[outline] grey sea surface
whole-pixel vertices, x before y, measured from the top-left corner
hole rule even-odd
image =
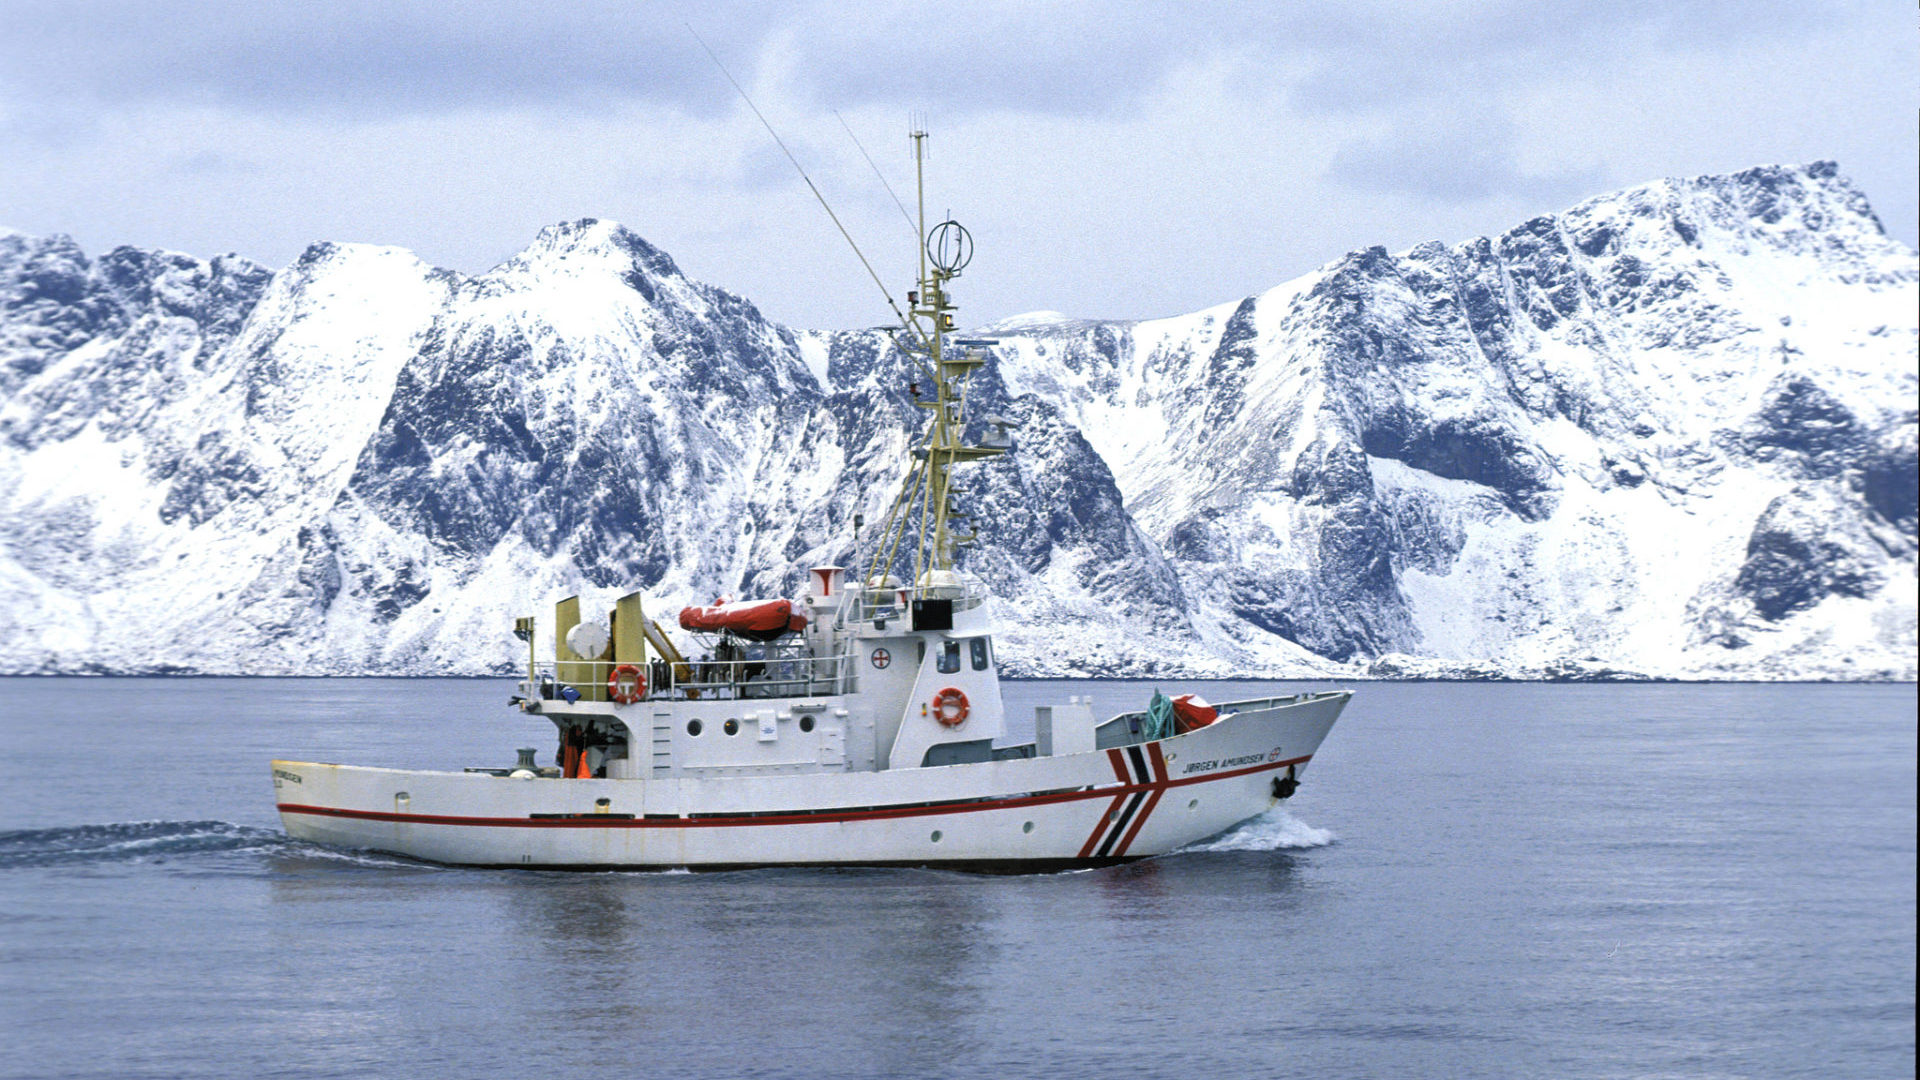
[[[521,744],[551,754],[551,726],[505,708],[508,680],[0,679],[0,1070],[2,1077],[868,1077],[1911,1076],[1915,1066],[1916,693],[1913,685],[1713,685],[1363,684],[1288,804],[1186,852],[1105,870],[1005,878],[923,870],[762,870],[710,874],[469,871],[294,843],[279,832],[267,762],[277,756],[408,767],[507,764]],[[1099,716],[1141,706],[1150,683],[1039,681],[1007,684],[1011,710],[1091,693]],[[1201,685],[1212,700],[1324,688],[1323,682]]]

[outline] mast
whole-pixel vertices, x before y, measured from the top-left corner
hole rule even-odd
[[[955,524],[968,516],[958,502],[962,493],[953,487],[950,474],[953,465],[1006,452],[1005,420],[988,417],[999,433],[989,445],[964,444],[966,388],[970,374],[987,361],[986,341],[952,339],[956,309],[946,284],[961,274],[973,254],[972,236],[953,219],[926,229],[924,169],[926,131],[912,130],[921,238],[918,289],[909,295],[909,340],[895,339],[895,345],[915,360],[931,383],[931,398],[915,394],[914,404],[930,413],[923,438],[913,450],[918,466],[908,475],[875,555],[869,579],[889,568],[909,528],[914,530],[913,586],[921,588],[934,584],[933,574],[952,572],[954,547],[973,540],[973,532],[956,533]]]

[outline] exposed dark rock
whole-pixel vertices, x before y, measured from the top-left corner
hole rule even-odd
[[[1864,500],[1883,521],[1903,531],[1910,541],[1916,539],[1920,515],[1916,504],[1920,504],[1920,441],[1915,437],[1919,429],[1911,421],[1894,426],[1885,432],[1861,460],[1856,484]]]
[[[1763,460],[1776,460],[1784,455],[1793,456],[1804,475],[1815,477],[1834,476],[1860,459],[1868,443],[1866,433],[1859,421],[1845,406],[1810,379],[1799,374],[1785,374],[1770,387],[1765,403],[1740,437],[1748,451]]]
[[[1850,537],[1845,527],[1844,504],[1830,492],[1801,487],[1772,501],[1755,525],[1747,546],[1747,557],[1736,578],[1736,588],[1751,600],[1761,616],[1773,622],[1810,608],[1832,595],[1863,597],[1881,583],[1864,553],[1864,538]]]

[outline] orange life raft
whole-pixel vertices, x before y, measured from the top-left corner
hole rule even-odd
[[[760,641],[770,641],[787,633],[804,629],[807,619],[786,599],[724,603],[701,607],[689,607],[681,610],[678,623],[685,630],[713,633],[729,631],[739,637]]]

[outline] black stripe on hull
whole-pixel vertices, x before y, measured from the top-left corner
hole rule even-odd
[[[1147,796],[1148,792],[1140,791],[1133,794],[1129,797],[1117,819],[1110,821],[1106,834],[1093,854],[1093,858],[1104,858],[1109,856],[1120,837],[1126,834],[1128,826]]]

